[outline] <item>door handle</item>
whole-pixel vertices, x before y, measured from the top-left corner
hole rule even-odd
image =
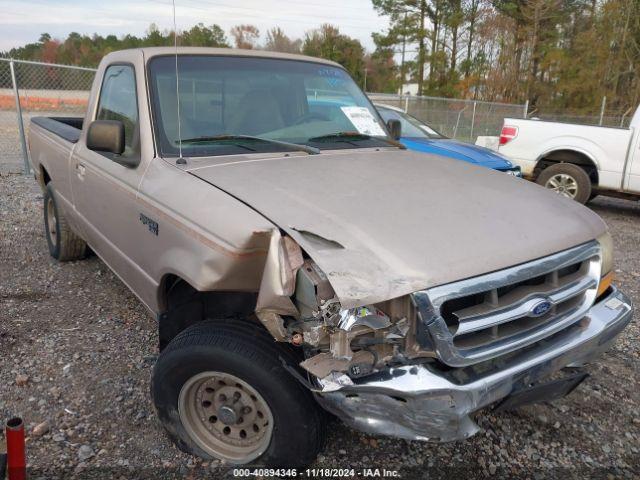
[[[76,170],[79,177],[83,177],[85,174],[86,168],[85,170],[85,165],[81,163],[77,163],[76,166]]]

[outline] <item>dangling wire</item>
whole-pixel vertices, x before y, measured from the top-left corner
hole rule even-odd
[[[175,0],[172,0],[173,10],[174,41],[175,62],[176,84],[177,117],[178,123],[178,127],[179,157],[177,161],[178,164],[182,164],[186,163],[182,155],[181,121],[180,105],[179,92],[179,84],[178,61],[177,36],[176,11],[175,4]]]

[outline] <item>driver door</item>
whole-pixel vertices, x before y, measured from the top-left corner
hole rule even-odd
[[[125,128],[125,150],[121,155],[89,150],[86,143],[86,136],[79,142],[74,159],[75,164],[74,197],[77,210],[83,222],[85,237],[92,248],[116,273],[127,285],[134,285],[138,282],[150,283],[149,279],[133,260],[144,247],[145,238],[141,238],[140,217],[137,196],[137,189],[143,175],[143,168],[139,168],[140,158],[140,143],[137,84],[133,64],[114,64],[106,67],[95,114],[93,120],[116,120],[122,122]]]

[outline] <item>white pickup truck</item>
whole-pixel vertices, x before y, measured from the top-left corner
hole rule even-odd
[[[524,176],[563,195],[584,203],[598,195],[604,195],[635,199],[640,199],[640,143],[639,138],[640,108],[633,117],[629,128],[618,128],[569,124],[554,122],[509,118],[505,119],[499,142],[499,151],[521,167]]]

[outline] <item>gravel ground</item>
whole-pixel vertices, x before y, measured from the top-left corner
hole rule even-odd
[[[149,396],[149,379],[157,351],[156,326],[140,303],[97,257],[61,265],[48,256],[42,225],[40,192],[32,178],[5,173],[0,181],[0,417],[22,416],[27,424],[28,459],[33,478],[107,478],[230,477],[234,473],[223,465],[204,462],[181,453],[170,443],[157,422]],[[367,436],[333,422],[326,446],[314,468],[356,468],[356,475],[366,473],[362,468],[396,469],[403,478],[441,477],[568,478],[638,478],[640,474],[640,369],[638,324],[633,322],[609,354],[590,368],[592,376],[568,397],[554,403],[522,408],[514,413],[491,414],[485,411],[477,416],[481,432],[466,442],[438,445]],[[608,222],[616,243],[617,283],[640,305],[640,203],[609,199],[596,199],[591,206]]]

